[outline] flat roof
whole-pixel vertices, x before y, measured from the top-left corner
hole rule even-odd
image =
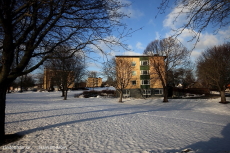
[[[159,56],[161,55],[154,54],[156,55],[151,56],[153,55],[115,55],[115,57],[148,57]],[[165,56],[160,56],[163,57],[167,57]]]

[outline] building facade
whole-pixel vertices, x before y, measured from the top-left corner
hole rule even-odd
[[[57,79],[60,79],[60,74],[61,76],[62,72],[61,70],[54,70],[45,68],[44,70],[43,85],[43,89],[47,90],[51,90],[53,89],[58,90],[59,88],[57,84]],[[68,88],[73,88],[74,86],[74,81],[71,80],[74,80],[74,76],[72,72],[68,72],[67,79],[68,77],[67,81],[70,82]]]
[[[160,80],[154,68],[151,64],[153,58],[158,60],[164,66],[164,62],[165,56],[116,56],[116,59],[122,58],[131,62],[132,70],[132,77],[128,85],[123,91],[124,97],[132,97],[141,98],[158,96],[162,96],[163,94],[163,88]]]
[[[86,85],[86,87],[94,88],[95,87],[101,87],[102,85],[102,78],[98,77],[100,78],[89,77],[87,80]]]

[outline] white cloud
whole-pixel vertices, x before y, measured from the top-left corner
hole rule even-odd
[[[200,34],[199,43],[198,41],[194,49],[195,41],[196,40],[190,41],[194,35],[195,33],[195,31],[192,31],[188,29],[184,29],[183,31],[177,38],[187,49],[191,50],[193,49],[192,53],[191,54],[191,59],[194,61],[198,58],[201,53],[209,47],[210,47],[224,43],[219,39],[220,37],[220,35],[216,35],[208,33]],[[173,32],[171,31],[165,35],[166,38],[170,36],[172,36]]]
[[[144,50],[143,44],[141,42],[137,42],[136,47],[137,48],[141,50]]]
[[[163,25],[164,27],[168,27],[174,29],[179,27],[177,26],[180,26],[187,22],[187,19],[185,14],[181,12],[189,11],[187,10],[189,9],[183,9],[182,11],[182,7],[176,7],[171,11],[173,12],[171,12],[167,15],[165,20],[163,21]],[[178,14],[178,13],[180,13],[179,17]]]
[[[199,39],[199,43],[198,41],[195,47],[196,50],[203,50],[207,48],[208,47],[212,47],[212,46],[220,44],[222,42],[219,39],[219,35],[209,34],[211,33],[206,33],[202,34],[201,32]],[[193,49],[195,44],[196,39],[195,39],[192,41],[191,41],[194,35],[197,34],[196,32],[188,29],[184,29],[182,33],[181,34],[177,36],[177,39],[185,46],[189,49]],[[165,35],[166,38],[173,35],[174,34],[173,31],[171,31]]]
[[[143,54],[132,51],[127,51],[122,54],[127,55],[141,55]]]
[[[198,33],[197,31],[185,28],[186,29],[181,29],[181,25],[182,26],[188,22],[188,19],[185,12],[189,12],[189,9],[192,7],[188,5],[188,7],[183,7],[179,5],[179,6],[176,7],[168,14],[163,22],[164,27],[167,27],[175,30],[177,31],[173,31],[171,30],[168,34],[167,32],[166,37],[172,36],[176,34],[178,32],[183,32],[177,37],[187,48],[192,49],[194,46],[195,42],[197,39],[197,35]],[[205,32],[207,33],[200,33],[199,41],[196,45],[196,50],[203,50],[207,48],[208,47],[213,47],[211,46],[222,44],[230,39],[230,25],[227,29],[223,30],[219,30],[217,34],[213,34],[213,30],[211,33]],[[191,41],[195,35],[196,37],[193,41]]]
[[[160,35],[157,31],[156,34],[156,35],[155,39],[158,40],[160,39]]]
[[[226,30],[219,30],[218,34],[220,35],[220,39],[223,41],[229,41],[230,37],[230,25],[229,28],[228,26]]]
[[[217,34],[214,34],[213,31],[209,33],[210,32],[206,32],[200,33],[199,40],[196,45],[195,44],[196,43],[197,37],[198,32],[194,30],[188,29],[186,28],[182,31],[181,27],[188,22],[188,18],[186,18],[186,13],[183,12],[189,11],[189,6],[188,8],[184,8],[179,6],[180,7],[176,7],[168,14],[163,22],[163,26],[172,30],[166,34],[165,37],[166,38],[170,36],[174,36],[178,31],[182,32],[177,37],[185,47],[186,47],[190,50],[193,49],[192,53],[191,54],[191,58],[194,60],[198,58],[201,53],[209,47],[213,47],[213,46],[222,44],[229,40],[230,38],[230,26],[225,29],[220,29]],[[196,37],[193,41],[192,39],[195,37],[194,36]],[[172,29],[176,30],[177,31],[173,31]],[[195,48],[194,49],[194,45],[195,45]],[[211,29],[206,29],[209,30]]]
[[[206,49],[208,47],[212,47],[216,45],[219,45],[219,42],[217,36],[214,36],[216,35],[205,33],[207,34],[201,34],[200,37],[200,41],[197,43],[196,48],[197,49]]]
[[[128,47],[131,51],[133,49],[132,45],[128,45]]]
[[[122,12],[131,18],[139,18],[144,15],[144,13],[137,9],[135,9],[131,6],[133,5],[131,5],[127,7],[123,7],[118,11]],[[126,4],[130,4],[132,3],[128,0],[120,0],[121,2]]]
[[[102,57],[104,57],[106,55],[110,55],[110,54],[114,55],[114,53],[112,53],[117,51],[115,50],[120,50],[118,49],[122,46],[120,46],[118,38],[114,36],[109,36],[103,39],[107,41],[103,41],[101,40],[96,43],[94,44],[96,45],[91,44],[93,45],[90,45],[90,48],[96,53]]]
[[[96,69],[101,68],[101,67],[100,63],[92,62],[88,62],[87,61],[86,66],[91,68],[92,69]]]
[[[192,60],[196,60],[201,54],[201,52],[199,51],[192,51],[191,56],[191,57]]]

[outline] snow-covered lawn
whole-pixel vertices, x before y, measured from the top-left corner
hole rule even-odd
[[[124,103],[118,103],[116,98],[74,98],[75,92],[69,92],[68,100],[64,101],[60,96],[61,92],[28,92],[26,93],[15,93],[7,94],[6,121],[6,134],[17,133],[27,134],[20,140],[0,147],[0,152],[13,152],[12,147],[16,148],[17,152],[97,152],[101,153],[114,152],[114,153],[121,152],[141,152],[145,153],[150,152],[179,152],[184,149],[190,148],[195,152],[204,152],[208,153],[215,152],[230,152],[230,104],[219,104],[220,99],[173,99],[168,103],[162,103],[162,98],[148,99],[124,99]]]

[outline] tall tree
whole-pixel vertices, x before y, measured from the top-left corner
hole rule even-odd
[[[119,102],[122,103],[123,94],[123,90],[128,86],[131,80],[132,76],[133,73],[131,72],[133,71],[132,62],[130,60],[123,58],[118,58],[120,57],[116,58],[116,63],[115,67],[116,75],[116,82],[115,86],[117,90],[118,91],[120,96],[119,98]]]
[[[156,58],[150,58],[150,66],[154,68],[157,78],[152,78],[153,80],[160,79],[163,87],[163,91],[164,97],[163,102],[168,102],[168,96],[169,78],[169,74],[176,69],[177,69],[181,66],[188,64],[190,55],[190,51],[187,50],[178,40],[171,37],[160,40],[155,40],[148,44],[144,52],[145,55],[154,56],[156,56]],[[165,56],[165,60],[163,62],[161,58],[157,58],[157,56]]]
[[[102,72],[107,79],[106,83],[115,87],[116,85],[116,62],[115,58],[113,58],[109,60],[103,64]]]
[[[77,66],[74,71],[75,73],[75,87],[79,88],[77,87],[79,87],[78,85],[82,82],[86,75],[86,65],[84,60],[85,59],[81,57],[83,56],[79,56],[80,60],[77,60],[81,62],[80,63],[78,62]]]
[[[159,7],[159,13],[164,13],[167,8],[172,7],[172,3],[174,2],[175,9],[177,10],[174,15],[175,16],[174,21],[175,22],[177,21],[178,17],[183,16],[185,16],[186,23],[182,25],[177,29],[173,29],[175,33],[176,36],[180,35],[185,29],[189,29],[193,35],[192,40],[196,39],[196,42],[198,42],[200,37],[201,32],[205,31],[210,25],[216,30],[212,33],[217,33],[221,28],[228,27],[230,23],[229,16],[230,18],[230,1],[228,0],[176,0],[172,1],[168,0],[161,0],[161,3]]]
[[[88,73],[88,77],[95,78],[99,77],[98,76],[98,72],[96,71],[89,71]]]
[[[76,50],[87,49],[87,45],[90,44],[101,50],[97,42],[103,42],[109,45],[113,44],[118,45],[122,45],[119,40],[123,38],[123,35],[116,38],[113,37],[108,39],[112,34],[112,32],[123,26],[121,19],[127,15],[118,10],[128,5],[115,0],[46,0],[48,1],[40,0],[1,0],[0,5],[0,85],[0,142],[3,142],[5,137],[5,108],[6,92],[8,85],[18,77],[26,74],[38,68],[49,57],[50,53],[54,51],[57,46],[64,45],[68,45]],[[25,69],[29,62],[34,59],[38,61],[27,69]],[[19,64],[13,64],[15,60]],[[118,33],[121,35],[125,33]]]
[[[190,68],[185,68],[181,67],[179,68],[169,72],[169,84],[172,86],[176,86],[180,84],[181,84],[183,88],[185,88],[190,84],[195,82],[196,81],[195,77],[193,73],[193,70]]]
[[[28,75],[22,75],[24,76],[20,76],[17,82],[20,87],[21,92],[23,91],[23,87],[26,91],[29,87],[33,87],[35,85],[35,81],[33,77],[34,76]]]
[[[199,79],[204,80],[208,80],[209,85],[215,86],[219,90],[221,97],[221,101],[222,103],[226,103],[225,90],[228,83],[229,85],[230,81],[230,59],[229,61],[230,53],[230,43],[227,43],[222,45],[211,47],[213,48],[209,48],[204,52],[201,55],[198,59],[197,66],[197,74]]]
[[[52,80],[54,83],[54,85],[57,85],[62,92],[62,97],[64,97],[64,100],[67,100],[67,96],[68,90],[71,85],[73,86],[76,79],[77,76],[78,78],[80,74],[78,74],[83,72],[79,71],[83,69],[81,68],[84,67],[84,61],[81,59],[83,59],[81,55],[75,55],[78,53],[76,53],[72,55],[69,51],[70,50],[69,47],[65,46],[60,46],[55,50],[57,51],[53,54],[51,59],[47,61],[46,68],[50,69],[53,74]]]

